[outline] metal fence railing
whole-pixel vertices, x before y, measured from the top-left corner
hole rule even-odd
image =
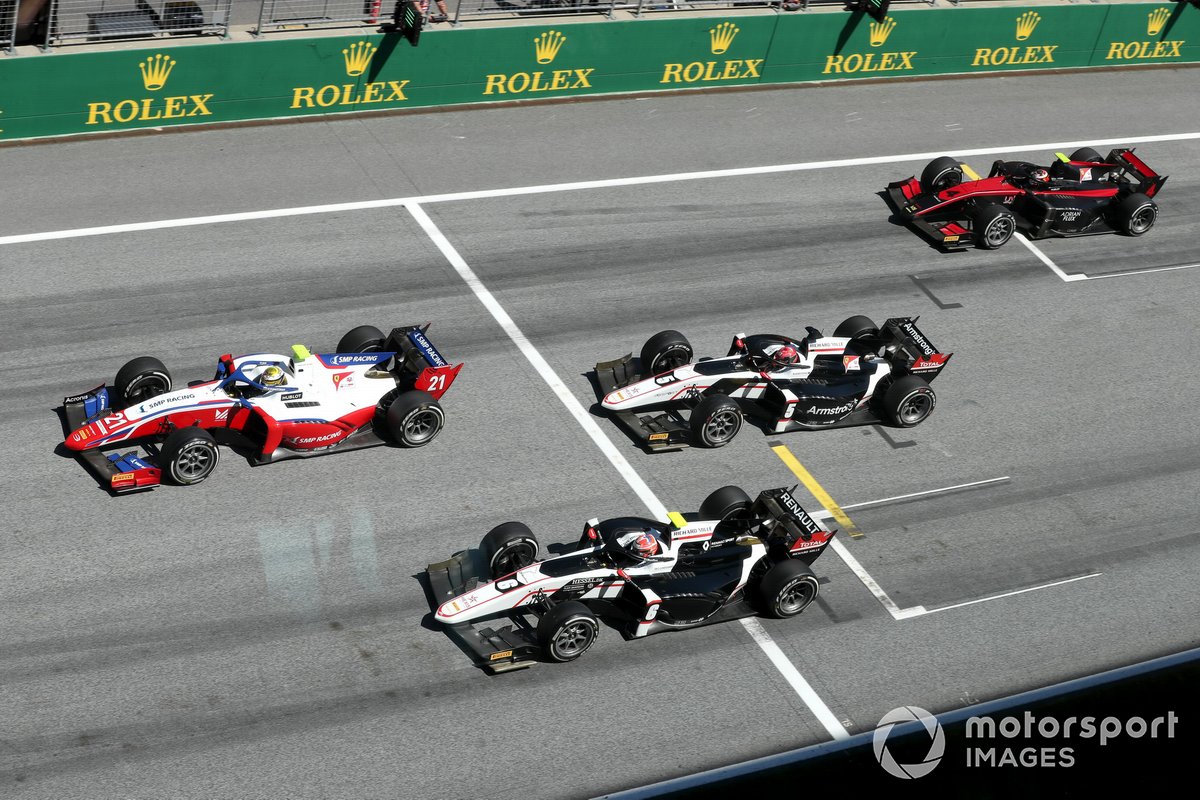
[[[16,33],[17,9],[17,0],[0,0],[0,50],[7,52],[13,52]]]
[[[372,23],[391,18],[395,0],[262,0],[259,18],[255,33],[260,34],[267,31],[291,28],[295,26],[319,27],[339,24]]]
[[[34,43],[46,48],[53,44],[73,41],[102,42],[118,40],[187,35],[216,34],[227,35],[230,0],[111,0],[50,0],[38,28]]]

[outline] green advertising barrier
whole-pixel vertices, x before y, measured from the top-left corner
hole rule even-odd
[[[1131,64],[1200,61],[1200,9],[1176,3],[901,10],[878,22],[860,14],[827,13],[643,20],[425,32],[417,49],[393,34],[205,44],[107,52],[66,53],[0,58],[0,140],[178,125],[418,107],[717,86]]]

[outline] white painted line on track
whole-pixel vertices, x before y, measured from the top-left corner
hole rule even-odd
[[[830,543],[837,554],[872,593],[894,619],[901,620],[924,614],[926,610],[921,605],[902,609],[898,605],[862,566],[841,541],[835,537]]]
[[[1181,265],[1162,267],[1155,267],[1112,273],[1083,276],[1088,280],[1134,276],[1143,274],[1200,268],[1200,263],[1195,264]]]
[[[374,209],[557,192],[712,179],[927,160],[944,155],[944,152],[926,152],[703,171],[574,182],[361,201],[193,217],[4,236],[0,237],[0,245],[243,221]],[[1048,150],[1067,150],[1084,146],[1098,147],[1200,139],[1200,132],[1126,137],[1084,141],[1010,145],[954,151],[956,157]],[[1079,280],[1061,275],[1064,280]]]
[[[855,504],[842,506],[843,510],[863,509],[896,502],[945,494],[1004,483],[1011,481],[1010,475],[951,486],[863,502]]]
[[[922,610],[921,614],[913,616],[925,615],[991,601],[1035,591],[1080,581],[1100,576],[1102,572],[1096,572],[1026,588],[1007,592],[964,602]]]
[[[406,203],[409,212],[442,253],[447,260],[572,415],[653,514],[664,522],[667,518],[667,509],[614,445],[512,319],[418,203]],[[742,623],[754,640],[834,739],[849,739],[849,733],[757,621],[749,618]]]
[[[1063,271],[1025,236],[1021,233],[1017,233],[1014,238],[1021,243],[1035,255],[1040,261],[1054,272],[1059,277],[1066,282],[1071,282],[1087,280],[1087,276],[1080,274],[1068,274]]]

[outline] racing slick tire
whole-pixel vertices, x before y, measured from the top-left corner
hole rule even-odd
[[[920,184],[923,191],[931,194],[961,183],[963,178],[963,170],[960,162],[957,158],[943,156],[933,160],[926,166],[921,175]]]
[[[394,390],[380,399],[379,409],[383,411],[386,431],[392,440],[398,444],[411,448],[419,447],[429,444],[438,434],[444,425],[445,419],[444,411],[436,399],[426,392],[418,390],[401,391]]]
[[[799,615],[817,597],[819,590],[818,580],[807,564],[796,559],[788,558],[772,566],[763,577],[758,587],[759,601],[767,614],[776,618],[785,618]]]
[[[666,372],[692,362],[693,350],[688,340],[682,333],[672,330],[666,330],[652,336],[644,345],[640,353],[642,368],[646,377]]]
[[[861,315],[855,315],[845,320],[837,326],[833,334],[834,337],[842,337],[852,339],[867,337],[878,337],[879,333],[877,325],[868,317]]]
[[[1070,161],[1098,163],[1103,163],[1104,160],[1100,153],[1091,147],[1084,147],[1078,149],[1071,154]]]
[[[599,633],[599,620],[583,603],[572,600],[556,605],[539,620],[536,630],[536,638],[548,660],[563,663],[570,662],[580,657],[595,643]]]
[[[143,356],[131,360],[121,367],[116,376],[114,386],[119,396],[123,400],[126,407],[141,403],[153,397],[170,391],[172,387],[171,376],[161,361],[153,357]]]
[[[717,448],[725,445],[734,438],[742,426],[743,414],[735,401],[726,395],[714,394],[703,397],[693,410],[689,419],[689,424],[693,440],[704,447]]]
[[[184,428],[176,428],[167,435],[161,447],[158,461],[164,475],[174,484],[184,486],[200,483],[212,474],[219,462],[220,450],[212,436],[205,430],[195,426]]]
[[[740,487],[731,485],[719,488],[710,494],[701,504],[699,511],[700,518],[704,520],[723,520],[735,513],[748,510],[752,503],[751,499]]]
[[[1114,210],[1114,217],[1115,227],[1121,232],[1131,236],[1140,236],[1152,228],[1157,218],[1157,205],[1144,194],[1140,193],[1134,193],[1120,201]]]
[[[374,326],[364,325],[355,328],[346,333],[338,342],[336,353],[351,353],[374,352],[383,350],[386,336]]]
[[[883,410],[889,421],[900,427],[914,427],[926,419],[932,412],[936,404],[936,396],[929,384],[921,377],[913,375],[904,375],[888,386],[884,397]]]
[[[1014,215],[1004,207],[996,204],[988,204],[978,209],[975,214],[975,225],[976,241],[979,248],[991,250],[997,249],[1009,241],[1016,231],[1016,224]]]
[[[480,548],[487,563],[490,577],[494,580],[531,564],[536,560],[539,547],[537,539],[525,524],[518,522],[506,522],[492,529],[483,537]]]

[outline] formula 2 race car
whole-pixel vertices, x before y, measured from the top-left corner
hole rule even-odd
[[[646,342],[637,361],[632,355],[595,365],[595,377],[602,408],[642,445],[652,451],[679,449],[693,444],[715,448],[726,444],[739,432],[746,412],[756,415],[764,428],[774,433],[872,423],[884,420],[902,427],[913,427],[929,417],[937,400],[929,384],[945,366],[952,354],[940,352],[916,327],[916,318],[890,318],[881,329],[863,315],[845,319],[828,338],[810,326],[803,340],[775,334],[736,335],[726,358],[703,358],[691,364],[693,350],[685,336],[677,331],[661,331]]]
[[[1006,243],[1018,229],[1030,238],[1067,237],[1116,232],[1138,237],[1151,229],[1158,216],[1154,198],[1167,179],[1153,171],[1130,149],[1114,149],[1103,159],[1095,149],[1085,147],[1075,151],[1069,158],[1059,152],[1057,160],[1046,168],[1024,161],[995,161],[987,178],[964,182],[964,168],[957,158],[940,157],[927,164],[921,176],[890,184],[886,191],[899,216],[941,247],[962,247],[972,243],[983,249],[995,249]]]
[[[564,663],[579,658],[598,639],[600,617],[620,628],[627,640],[761,613],[782,618],[798,615],[816,598],[820,586],[810,567],[836,534],[811,518],[786,488],[762,491],[754,502],[736,485],[714,491],[694,514],[669,513],[669,523],[634,516],[588,521],[577,544],[570,551],[539,562],[537,540],[524,523],[507,522],[486,533],[478,550],[464,551],[426,569],[435,621],[442,623],[472,654],[478,664],[496,673],[529,666],[538,658]]]
[[[175,388],[170,374],[160,360],[143,355],[128,362],[118,372],[112,389],[102,386],[84,394],[64,398],[63,409],[68,431],[65,443],[111,491],[118,493],[155,487],[165,478],[181,486],[199,483],[210,475],[219,462],[219,443],[244,451],[254,464],[349,450],[391,442],[415,448],[433,441],[445,422],[439,401],[464,365],[448,363],[425,335],[429,325],[394,328],[387,336],[372,326],[359,326],[342,337],[335,353],[311,355],[303,345],[293,345],[291,354],[220,355],[214,379]],[[105,453],[136,440],[147,452]]]

